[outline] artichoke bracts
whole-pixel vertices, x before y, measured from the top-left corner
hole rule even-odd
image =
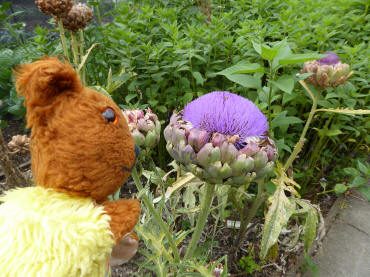
[[[211,184],[219,184],[242,185],[264,176],[273,169],[274,163],[278,155],[274,142],[268,136],[268,131],[267,119],[252,102],[244,98],[228,92],[221,92],[217,91],[205,95],[189,103],[181,112],[173,114],[168,125],[163,132],[167,143],[166,148],[172,157],[199,178]]]
[[[84,29],[91,20],[93,16],[93,13],[91,8],[85,4],[79,3],[78,4],[74,4],[67,14],[62,15],[60,19],[61,19],[64,27],[65,28],[75,33],[80,29]]]
[[[349,65],[345,63],[339,62],[339,57],[335,54],[330,52],[326,52],[327,56],[321,59],[314,61],[309,61],[304,63],[301,73],[314,73],[306,79],[307,83],[311,84],[317,87],[335,87],[345,83],[347,79],[351,77],[353,73],[350,69]]]
[[[57,16],[68,13],[72,6],[73,5],[72,0],[35,0],[35,3],[42,12],[46,14],[51,14]]]
[[[139,147],[143,147],[147,149],[153,149],[158,143],[160,138],[161,126],[159,121],[157,115],[152,112],[150,108],[146,108],[145,112],[139,109],[127,110],[123,111],[123,114],[127,121],[129,129],[136,143]]]

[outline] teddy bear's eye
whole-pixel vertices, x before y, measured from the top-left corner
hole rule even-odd
[[[116,114],[112,108],[107,108],[102,112],[102,116],[109,122],[113,122],[111,123],[116,124],[118,122],[118,118]]]

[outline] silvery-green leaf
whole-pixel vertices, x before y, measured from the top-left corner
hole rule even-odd
[[[315,209],[311,207],[308,211],[304,227],[303,226],[304,234],[304,247],[306,252],[308,251],[314,241],[316,236],[316,232],[318,221],[318,215]]]
[[[271,204],[268,211],[267,216],[266,214],[261,246],[261,250],[260,255],[263,259],[267,254],[269,248],[275,244],[281,232],[282,228],[286,226],[289,219],[295,210],[295,203],[285,195],[284,190],[284,186],[278,186],[274,194],[271,198]]]

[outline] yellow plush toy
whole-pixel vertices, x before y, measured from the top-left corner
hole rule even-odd
[[[138,154],[126,122],[119,108],[111,99],[97,92],[82,86],[81,82],[73,68],[55,58],[46,58],[40,61],[24,65],[16,71],[16,85],[18,93],[25,97],[28,127],[32,127],[31,140],[31,162],[36,186],[8,191],[0,199],[0,245],[0,277],[101,277],[107,275],[107,264],[114,245],[120,242],[121,238],[136,237],[132,232],[141,210],[138,200],[127,200],[109,201],[107,196],[116,192],[129,175]]]

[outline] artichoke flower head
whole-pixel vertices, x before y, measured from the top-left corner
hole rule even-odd
[[[348,64],[340,62],[339,57],[335,54],[331,52],[327,52],[323,54],[328,55],[321,59],[313,61],[308,61],[304,63],[301,73],[314,73],[306,79],[308,83],[313,85],[317,87],[335,87],[345,83],[352,75],[354,71],[350,71],[350,67]]]
[[[259,109],[249,100],[229,92],[215,91],[202,96],[186,105],[183,111],[173,114],[168,125],[163,132],[167,143],[166,147],[171,156],[199,178],[212,184],[229,184],[240,185],[249,183],[255,179],[264,176],[273,169],[274,162],[277,158],[277,151],[274,143],[269,137],[267,119]]]
[[[145,111],[138,109],[127,110],[121,111],[126,119],[130,131],[137,145],[146,149],[153,149],[158,143],[160,139],[161,125],[156,114],[154,114],[150,108],[146,108]]]

